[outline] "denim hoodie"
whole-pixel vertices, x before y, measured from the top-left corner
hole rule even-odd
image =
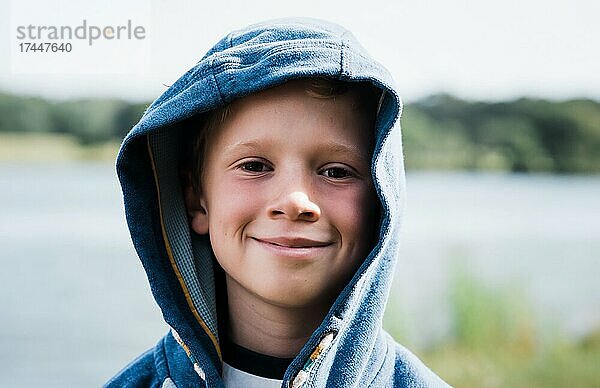
[[[193,115],[219,107],[235,99],[298,77],[321,76],[347,81],[368,81],[382,91],[375,127],[375,147],[371,162],[372,177],[381,205],[379,238],[375,246],[335,301],[329,312],[287,369],[281,387],[408,387],[447,386],[444,382],[382,329],[382,320],[398,253],[399,228],[403,217],[405,186],[400,126],[401,102],[389,73],[368,55],[349,32],[337,25],[313,19],[286,19],[270,21],[232,32],[220,41],[193,67],[152,103],[124,140],[117,159],[117,171],[122,187],[127,220],[133,242],[147,274],[152,292],[171,330],[158,344],[135,360],[106,384],[110,387],[223,387],[215,285],[214,259],[208,238],[190,233],[178,172],[179,157],[182,145],[181,122]]]

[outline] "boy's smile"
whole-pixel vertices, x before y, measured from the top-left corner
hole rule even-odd
[[[352,91],[332,98],[317,98],[305,93],[303,82],[293,81],[286,84],[243,98],[232,103],[229,115],[209,139],[201,183],[201,193],[187,199],[193,229],[200,234],[208,233],[215,256],[226,273],[228,287],[274,305],[285,307],[328,307],[372,248],[378,202],[370,177],[373,124],[357,105],[359,100],[356,92]]]
[[[252,239],[259,243],[264,249],[269,250],[274,254],[285,257],[286,256],[297,259],[306,259],[315,258],[323,254],[324,249],[334,243],[307,239],[302,237],[264,237],[262,238],[252,237]]]

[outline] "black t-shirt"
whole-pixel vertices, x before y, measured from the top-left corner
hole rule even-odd
[[[248,373],[266,378],[282,380],[286,370],[293,360],[293,358],[282,358],[270,356],[259,353],[253,351],[233,343],[227,338],[223,338],[221,346],[222,349],[223,361],[235,368]]]

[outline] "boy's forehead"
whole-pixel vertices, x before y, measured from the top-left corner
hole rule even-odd
[[[339,127],[339,143],[343,144],[342,138],[346,135],[357,134],[365,140],[370,139],[373,135],[373,124],[374,115],[365,114],[364,109],[358,109],[360,105],[359,94],[353,89],[338,95],[324,97],[311,94],[304,80],[294,80],[275,87],[263,90],[243,97],[233,101],[228,108],[228,112],[221,125],[226,127],[233,122],[244,121],[252,127],[259,126],[263,123],[268,126],[268,130],[261,131],[261,140],[266,141],[270,138],[280,136],[282,131],[286,131],[287,125],[291,126],[296,125],[299,120],[307,124],[313,123],[320,126],[332,126]],[[349,129],[357,127],[362,128],[359,132]],[[244,131],[238,131],[239,136],[244,136]],[[276,122],[281,125],[275,126],[268,125]],[[300,117],[292,112],[304,114]],[[339,122],[346,125],[334,125]]]
[[[228,113],[224,121],[240,112],[249,113],[264,113],[278,116],[285,119],[285,115],[279,109],[285,101],[294,101],[295,104],[301,103],[308,114],[316,113],[326,106],[336,105],[340,109],[330,110],[331,114],[331,120],[341,119],[342,112],[354,111],[359,114],[358,118],[366,120],[370,118],[371,114],[366,114],[365,110],[361,109],[360,95],[356,90],[352,89],[337,95],[328,96],[316,95],[310,88],[310,84],[306,81],[301,79],[289,81],[283,84],[248,95],[237,99],[231,102],[228,108]]]

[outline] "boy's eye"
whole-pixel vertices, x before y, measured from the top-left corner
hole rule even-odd
[[[250,172],[264,172],[268,170],[268,168],[265,163],[258,161],[250,161],[242,164],[241,167],[244,170]]]
[[[336,179],[340,179],[347,178],[353,176],[353,173],[347,169],[339,167],[331,167],[322,171],[322,175],[323,175],[328,178]]]

